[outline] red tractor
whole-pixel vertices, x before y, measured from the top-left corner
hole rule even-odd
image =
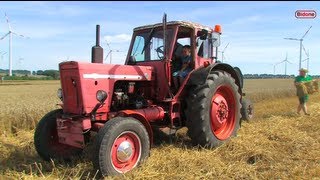
[[[179,21],[166,22],[166,14],[161,23],[134,28],[132,39],[126,60],[124,65],[103,64],[103,49],[99,46],[100,36],[100,26],[97,24],[96,45],[92,49],[92,63],[70,61],[59,63],[61,87],[58,91],[58,96],[62,101],[61,108],[48,113],[39,122],[36,128],[34,136],[35,147],[40,157],[46,160],[55,159],[68,159],[73,156],[79,155],[94,136],[93,166],[103,176],[120,174],[132,170],[150,155],[150,148],[154,139],[154,129],[167,128],[176,130],[186,126],[193,144],[208,148],[213,148],[220,145],[236,134],[240,126],[241,115],[251,115],[243,117],[252,117],[252,105],[246,101],[246,107],[242,107],[243,85],[243,79],[240,69],[227,64],[217,61],[217,54],[220,41],[221,28],[218,24],[213,28],[189,22]],[[174,65],[180,58],[177,52],[180,45],[190,45],[192,61],[191,65],[192,70],[186,77],[178,89],[173,86],[173,77]]]

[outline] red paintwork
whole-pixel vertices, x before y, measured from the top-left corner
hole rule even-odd
[[[222,86],[218,87],[216,92],[212,98],[211,103],[210,120],[211,118],[211,129],[212,131],[218,139],[223,140],[224,140],[230,137],[235,127],[235,123],[236,119],[235,118],[236,106],[235,97],[234,97],[231,89],[227,86]]]
[[[109,112],[114,85],[116,81],[121,80],[129,80],[131,79],[135,81],[150,81],[154,78],[152,75],[153,67],[149,66],[137,66],[119,65],[115,65],[95,63],[91,63],[77,62],[72,61],[70,62],[66,62],[60,63],[61,87],[62,85],[63,95],[64,99],[63,100],[64,105],[63,108],[64,113],[81,114],[89,114],[98,102],[96,98],[96,92],[99,90],[103,90],[107,92],[108,96],[107,100],[105,102],[106,105],[100,108],[97,112]],[[140,76],[140,79],[128,78],[111,77],[110,79],[106,78],[88,78],[84,77],[84,74],[89,74],[90,76],[94,76],[94,74],[112,75],[136,76]],[[76,88],[72,83],[72,79],[74,79],[76,83]]]
[[[142,117],[145,121],[154,122],[152,121],[162,120],[164,117],[164,111],[162,107],[158,106],[153,106],[155,107],[143,108],[145,109],[128,110],[124,110],[119,112],[120,116],[121,114],[125,114],[127,116],[131,116],[136,115]],[[139,119],[141,119],[140,117]]]
[[[84,143],[84,139],[83,132],[86,130],[91,128],[91,120],[88,118],[80,119],[76,121],[70,120],[72,119],[67,119],[57,118],[57,130],[59,138],[59,143],[65,144],[80,148],[83,148],[85,144]]]
[[[180,120],[180,111],[181,113],[180,105],[180,101],[174,98],[171,102],[170,104],[170,108],[169,106],[171,117],[170,115],[171,119],[171,123],[172,125],[175,120]],[[178,109],[176,110],[173,109]],[[174,108],[175,107],[177,108]]]
[[[154,69],[155,75],[154,88],[150,88],[151,91],[153,91],[152,93],[158,101],[162,101],[168,97],[169,89],[169,87],[167,81],[166,74],[167,70],[165,69],[165,65],[164,61],[147,61],[145,62],[137,63],[137,65],[144,66],[152,66]]]
[[[196,67],[205,66],[206,67],[211,64],[211,61],[205,58],[204,58],[197,56],[196,65]]]
[[[150,144],[154,143],[153,142],[153,133],[152,128],[150,124],[150,122],[160,121],[163,120],[164,116],[165,113],[163,108],[159,106],[153,106],[155,107],[151,107],[142,109],[130,110],[126,110],[120,111],[118,115],[121,116],[126,116],[133,117],[141,122],[145,127],[147,131],[150,138]]]
[[[136,166],[141,156],[141,142],[139,138],[134,132],[126,131],[125,132],[120,135],[120,136],[116,138],[112,146],[111,153],[112,164],[117,171],[121,173],[124,173],[130,170]],[[117,156],[117,150],[121,143],[123,143],[124,142],[128,142],[132,148],[132,154],[128,160],[123,162],[118,159]]]
[[[60,141],[61,137],[59,135],[57,130],[52,128],[50,128],[50,130],[46,133],[48,133],[47,137],[50,137],[49,141],[47,142],[49,147],[47,148],[49,149],[53,150],[52,151],[62,155],[66,153],[68,153],[68,149],[70,148],[69,144],[61,144]],[[77,145],[76,147],[78,147]]]

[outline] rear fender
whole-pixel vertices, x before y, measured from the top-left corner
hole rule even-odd
[[[196,85],[196,86],[204,84],[210,72],[218,70],[224,71],[228,73],[235,79],[235,83],[240,87],[239,90],[239,91],[242,96],[243,80],[243,76],[240,69],[237,67],[233,68],[231,65],[224,63],[215,63],[215,64],[208,65],[210,66],[200,68],[192,72],[192,74],[190,74],[190,78],[188,80],[187,85],[191,86]]]

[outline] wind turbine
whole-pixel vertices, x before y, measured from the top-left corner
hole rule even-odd
[[[308,52],[306,50],[304,46],[302,46],[307,58],[303,60],[302,61],[302,62],[307,61],[307,68],[309,71],[309,49]]]
[[[1,63],[3,61],[4,57],[4,55],[8,52],[0,51],[1,59]]]
[[[273,73],[275,76],[276,66],[278,65],[282,63],[283,62],[280,62],[273,64]]]
[[[20,57],[18,60],[18,66],[20,69],[21,70],[22,70],[21,65],[23,64],[24,58]]]
[[[1,51],[0,54],[1,52],[1,59],[3,62],[3,59],[4,55],[8,52]]]
[[[312,27],[311,25],[310,27],[300,39],[294,38],[285,38],[283,39],[290,40],[300,41],[300,52],[299,65],[299,69],[301,69],[301,65],[302,55],[302,45],[303,47],[302,43],[303,39],[307,34]]]
[[[285,75],[287,75],[287,63],[293,64],[291,62],[287,60],[287,52],[286,54],[286,59],[285,59],[278,64],[280,64],[285,63]]]
[[[110,65],[112,61],[112,52],[122,52],[119,50],[115,50],[111,49],[110,45],[107,41],[106,39],[106,43],[109,49],[109,51],[107,55],[104,60],[105,62],[110,54]]]
[[[218,51],[221,52],[222,56],[222,63],[224,59],[225,58],[224,53],[229,44],[229,42],[222,51]]]
[[[6,33],[2,38],[1,36],[0,40],[2,40],[9,35],[9,76],[12,76],[12,36],[13,34],[17,36],[24,37],[26,36],[22,35],[16,33],[12,31],[8,16],[7,16],[6,12],[5,15],[6,21],[8,25],[8,31],[9,29],[8,33]],[[25,37],[28,38],[30,37]]]

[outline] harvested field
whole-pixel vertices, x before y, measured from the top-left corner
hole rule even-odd
[[[142,166],[120,177],[110,177],[106,179],[320,179],[320,119],[320,94],[311,95],[309,107],[312,116],[300,116],[295,113],[298,101],[295,95],[295,90],[291,79],[265,79],[261,80],[245,80],[245,90],[248,98],[255,102],[255,116],[253,121],[243,123],[236,137],[214,150],[201,149],[191,146],[190,140],[186,135],[186,128],[180,129],[174,138],[155,145],[151,150],[151,156]],[[92,169],[91,154],[92,145],[88,145],[81,159],[74,159],[68,164],[60,162],[46,162],[40,159],[34,149],[33,140],[34,129],[40,118],[50,111],[56,108],[59,100],[56,96],[56,91],[60,86],[59,81],[17,81],[1,83],[0,90],[1,109],[0,114],[0,163],[0,179],[91,179],[95,177],[95,173]]]

